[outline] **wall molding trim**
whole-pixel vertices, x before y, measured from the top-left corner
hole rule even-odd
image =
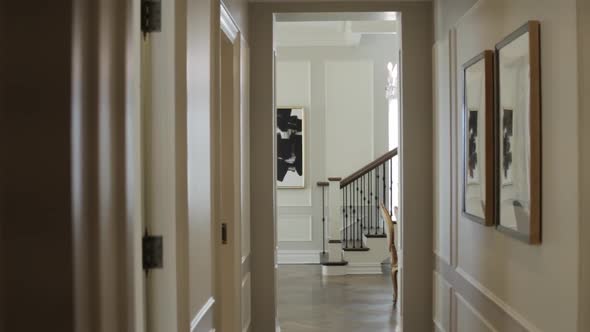
[[[460,297],[464,300],[479,313],[490,313],[490,317],[487,317],[489,324],[498,330],[523,330],[534,332],[543,332],[509,305],[498,297],[490,290],[477,281],[476,279],[461,268],[455,268],[448,264],[438,255],[434,254],[435,259],[435,271],[452,287],[456,297]],[[450,313],[453,319],[456,313]],[[501,325],[501,329],[495,327]],[[477,300],[478,304],[473,303]]]
[[[320,254],[319,250],[278,250],[277,258],[278,264],[320,264]]]
[[[213,306],[216,300],[212,297],[210,297],[207,301],[201,308],[197,314],[192,320],[190,326],[190,330],[191,332],[195,332],[199,324],[202,320],[208,313]]]
[[[239,29],[237,25],[223,2],[222,2],[220,6],[220,21],[221,29],[233,43],[235,40],[239,33]]]
[[[456,301],[461,302],[467,309],[471,311],[473,315],[477,317],[490,331],[494,332],[498,332],[498,331],[487,319],[462,296],[458,293],[455,292],[454,294]]]
[[[509,305],[498,297],[490,290],[477,281],[476,279],[464,270],[459,267],[456,269],[456,273],[478,290],[481,293],[489,299],[495,304],[503,311],[512,317],[512,318],[529,331],[538,332],[542,331],[539,329],[526,319],[514,309]]]

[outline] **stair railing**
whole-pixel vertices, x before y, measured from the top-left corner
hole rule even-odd
[[[393,164],[397,162],[398,150],[397,148],[388,152],[344,179],[340,183],[340,189],[342,197],[342,226],[341,230],[342,248],[351,250],[365,248],[364,237],[386,237],[386,228],[384,220],[380,216],[380,202],[384,205],[392,216],[393,214],[393,203],[394,177],[397,182],[397,174],[393,174]]]

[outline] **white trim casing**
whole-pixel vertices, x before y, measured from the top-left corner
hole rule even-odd
[[[211,296],[208,300],[202,307],[194,318],[192,319],[190,327],[190,331],[192,332],[196,331],[196,329],[201,321],[208,313],[213,306],[216,300],[212,297]]]
[[[223,3],[220,3],[220,23],[222,31],[227,35],[229,39],[233,42],[235,41],[238,35],[239,31],[237,25],[229,13],[229,11]]]

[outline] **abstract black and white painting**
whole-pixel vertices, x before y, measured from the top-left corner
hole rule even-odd
[[[468,113],[467,143],[467,180],[468,184],[477,183],[479,182],[479,172],[480,168],[478,164],[479,160],[479,150],[478,129],[479,125],[478,118],[478,110],[470,109]]]
[[[502,163],[501,167],[502,179],[502,185],[508,185],[512,184],[513,172],[512,168],[513,158],[513,154],[512,150],[513,145],[514,125],[513,110],[509,109],[503,109],[502,116],[502,154],[501,159]]]
[[[468,61],[463,66],[463,112],[462,123],[463,169],[462,194],[463,216],[470,220],[489,226],[493,225],[493,172],[493,147],[491,143],[493,139],[492,123],[493,115],[493,51],[486,50]]]
[[[277,142],[277,188],[304,188],[305,184],[304,169],[304,108],[277,108],[276,132]]]

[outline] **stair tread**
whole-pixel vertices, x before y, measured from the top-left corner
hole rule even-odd
[[[388,237],[384,234],[365,234],[365,237],[370,238],[385,238]]]
[[[368,251],[371,249],[366,247],[361,248],[357,248],[359,247],[355,248],[343,248],[344,251]]]
[[[341,261],[337,261],[329,262],[331,261],[321,263],[321,265],[326,266],[344,266],[348,265],[348,262],[343,260]]]

